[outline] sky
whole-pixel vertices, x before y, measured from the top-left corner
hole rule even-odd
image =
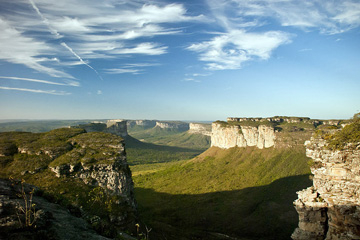
[[[360,0],[185,0],[181,1],[159,0],[150,1],[130,0],[0,0],[0,119],[108,119],[112,118],[133,119],[184,120],[212,121],[235,117],[299,116],[321,119],[348,119],[360,110]]]

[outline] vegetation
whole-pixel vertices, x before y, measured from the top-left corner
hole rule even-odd
[[[322,136],[327,140],[328,144],[327,146],[329,149],[336,150],[340,150],[342,149],[349,144],[359,144],[360,142],[360,113],[358,113],[354,115],[349,124],[348,124],[343,128],[339,131],[336,131],[332,134],[326,133]]]
[[[81,180],[76,178],[60,177],[59,179],[48,167],[74,162],[84,162],[92,164],[99,164],[103,162],[109,163],[118,157],[123,157],[123,152],[121,148],[122,138],[108,133],[87,133],[82,129],[63,128],[44,133],[22,133],[18,132],[0,133],[0,178],[7,178],[22,179],[28,183],[38,186],[40,189],[36,194],[44,197],[53,202],[58,203],[68,207],[69,211],[76,215],[85,217],[99,233],[109,237],[114,237],[116,234],[116,227],[111,223],[110,218],[114,216],[120,216],[126,211],[129,219],[136,217],[130,215],[130,206],[123,204],[118,204],[126,201],[120,196],[115,196],[101,188],[87,185]],[[35,209],[31,202],[33,192],[26,194],[23,190],[24,207],[21,211],[25,214],[24,225],[27,226],[33,224]],[[17,152],[19,148],[21,152]]]
[[[128,163],[132,165],[140,164],[157,163],[176,161],[193,158],[203,152],[210,147],[210,137],[199,134],[189,134],[188,132],[180,131],[173,129],[168,129],[152,128],[150,129],[144,129],[143,131],[129,132],[130,136],[125,139]]]
[[[63,128],[70,126],[73,126],[81,124],[85,124],[90,122],[94,120],[25,120],[23,121],[16,121],[0,122],[0,132],[8,132],[12,131],[23,132],[31,132],[36,133],[47,132],[54,129]]]
[[[157,239],[171,238],[175,235],[189,237],[197,237],[201,239],[217,239],[213,232],[225,234],[236,237],[276,239],[288,239],[297,223],[298,217],[291,203],[296,197],[296,191],[311,185],[308,175],[310,173],[303,147],[289,150],[271,149],[262,149],[250,148],[234,148],[227,150],[211,148],[204,153],[192,160],[170,163],[159,164],[153,169],[149,164],[132,167],[136,198],[138,202],[142,219],[150,225],[153,229],[150,235]]]

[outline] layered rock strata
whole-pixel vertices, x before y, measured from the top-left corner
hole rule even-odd
[[[182,131],[186,131],[189,130],[189,124],[184,122],[171,122],[157,121],[155,127],[158,127],[164,129],[174,129]]]
[[[211,136],[211,125],[209,124],[194,123],[190,123],[189,126],[189,133],[194,134],[201,134],[207,136]]]
[[[302,123],[313,124],[314,126],[325,125],[332,125],[337,126],[341,124],[341,120],[323,120],[311,119],[307,117],[278,117],[258,118],[242,118],[230,117],[226,119],[229,122],[247,122],[245,121],[252,122],[261,122],[282,123]]]
[[[261,149],[271,147],[275,145],[275,131],[273,127],[263,125],[259,125],[258,127],[247,126],[229,125],[224,125],[220,123],[214,122],[212,125],[211,146],[227,149],[233,147],[240,147],[255,146]]]
[[[128,135],[127,128],[127,120],[115,119],[113,120],[109,120],[105,123],[101,123],[97,122],[86,124],[82,124],[75,127],[76,128],[81,128],[86,130],[86,132],[105,132],[113,134],[118,136],[125,137]]]
[[[341,240],[360,239],[360,143],[354,144],[349,144],[342,150],[328,150],[326,147],[327,144],[325,140],[318,138],[313,138],[305,143],[307,156],[313,158],[314,166],[310,169],[314,175],[313,180],[313,186],[298,192],[298,198],[294,203],[296,209],[299,215],[299,225],[292,235],[292,239],[297,240],[313,239],[320,240],[325,239],[330,240],[337,239]]]
[[[55,172],[57,177],[66,176],[76,177],[82,179],[84,183],[105,188],[114,194],[122,196],[123,198],[135,208],[135,202],[133,194],[133,182],[131,176],[131,172],[127,163],[124,145],[124,141],[122,139],[110,134],[94,132],[80,135],[72,138],[70,142],[74,147],[73,149],[57,159],[50,164],[50,169]]]

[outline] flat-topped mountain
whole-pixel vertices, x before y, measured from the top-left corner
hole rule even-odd
[[[0,133],[0,178],[7,178],[22,179],[28,183],[35,185],[50,199],[55,202],[59,202],[70,209],[74,209],[100,233],[109,237],[113,237],[123,230],[133,231],[136,221],[136,203],[134,197],[134,188],[130,170],[127,161],[123,138],[113,134],[101,132],[87,132],[80,128],[63,128],[44,133],[10,132]],[[38,211],[35,207],[34,212]]]
[[[301,145],[312,136],[311,135],[315,130],[325,128],[332,128],[336,129],[341,127],[346,121],[340,120],[320,120],[303,117],[279,117],[262,118],[237,118],[231,117],[227,118],[227,122],[217,121],[212,124],[212,131],[211,146],[223,148],[255,146],[259,149],[273,147],[288,147],[300,144]]]

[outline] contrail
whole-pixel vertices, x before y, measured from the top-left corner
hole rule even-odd
[[[74,56],[78,58],[81,63],[87,66],[95,72],[102,81],[103,79],[98,72],[98,71],[84,61],[83,60],[78,54],[74,52],[72,48],[71,48],[64,42],[62,42],[61,45],[68,49]]]
[[[51,34],[55,35],[57,39],[62,37],[58,32],[57,30],[51,27],[47,18],[41,13],[39,9],[33,1],[34,0],[29,0],[30,3],[34,9],[41,18],[42,20],[47,26]],[[101,80],[103,80],[103,79],[98,72],[98,71],[84,61],[83,60],[77,53],[64,42],[63,42],[60,44],[70,51],[73,55],[79,59],[81,63],[85,65],[94,71]]]

